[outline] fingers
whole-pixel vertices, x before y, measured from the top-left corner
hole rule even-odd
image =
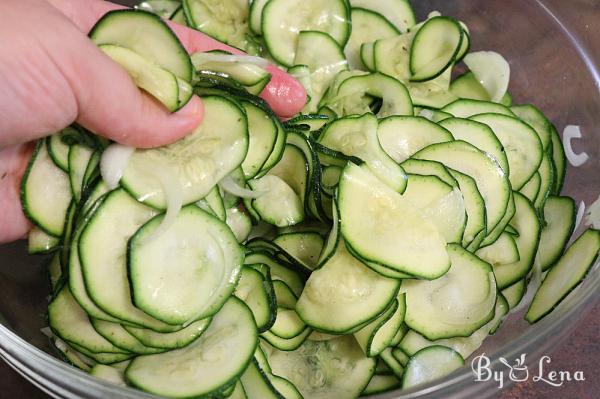
[[[77,99],[78,109],[77,122],[94,132],[123,144],[143,148],[153,147],[171,143],[193,131],[201,122],[203,115],[203,107],[200,99],[195,95],[186,106],[172,115],[165,107],[148,95],[139,90],[125,70],[109,58],[90,42],[83,38],[76,57],[64,67],[70,69],[66,74]]]
[[[4,148],[0,148],[0,244],[10,242],[24,237],[31,227],[29,222],[24,215],[21,207],[19,195],[21,178],[27,165],[27,161],[31,155],[32,147],[25,145]]]
[[[268,69],[273,76],[261,95],[270,105],[277,114],[283,117],[291,117],[302,109],[306,101],[306,92],[299,82],[288,74],[274,65],[270,65]],[[124,8],[111,3],[99,0],[49,0],[52,4],[78,25],[81,30],[87,34],[99,18],[110,10]],[[175,23],[166,21],[178,37],[188,52],[206,51],[218,49],[229,51],[235,54],[243,54],[240,50],[226,45],[202,33]]]

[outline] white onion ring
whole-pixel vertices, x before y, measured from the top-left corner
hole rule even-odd
[[[166,200],[167,208],[164,216],[159,226],[151,233],[143,239],[141,244],[143,245],[159,237],[163,234],[174,224],[181,209],[182,208],[183,200],[182,188],[175,174],[168,168],[164,166],[160,168],[156,168],[153,170],[154,176],[159,182],[162,187]]]
[[[579,126],[569,125],[564,128],[563,134],[563,144],[566,156],[569,161],[573,166],[578,167],[584,164],[589,158],[588,153],[582,152],[579,154],[575,154],[572,148],[571,144],[571,140],[575,138],[581,139],[582,137],[581,131]]]
[[[581,201],[579,205],[577,214],[576,219],[575,226],[573,231],[576,232],[579,227],[583,219],[585,212],[586,206],[584,202],[585,201]]]
[[[591,226],[595,229],[600,229],[600,195],[597,200],[588,208],[588,210],[586,214],[586,225]]]
[[[225,176],[218,184],[223,191],[235,196],[246,199],[253,199],[258,198],[266,193],[263,191],[256,191],[250,190],[240,186],[231,176]]]
[[[126,168],[131,156],[135,150],[135,148],[115,143],[107,147],[103,152],[100,163],[100,169],[103,180],[111,190],[117,188]]]

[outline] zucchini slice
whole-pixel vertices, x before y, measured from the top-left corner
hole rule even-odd
[[[388,155],[398,163],[402,163],[415,153],[431,144],[452,141],[453,137],[451,133],[438,124],[421,117],[405,116],[390,116],[379,121],[377,133],[381,146]]]
[[[555,264],[563,252],[569,239],[572,235],[575,223],[575,218],[576,206],[574,200],[569,197],[551,197],[547,199],[543,209],[543,214],[545,223],[541,231],[540,242],[536,257],[536,262],[539,262],[544,272]]]
[[[182,203],[186,205],[197,201],[205,197],[221,179],[240,166],[246,155],[248,146],[248,129],[246,116],[241,108],[231,100],[216,96],[205,96],[203,100],[205,115],[203,123],[189,135],[170,145],[153,149],[136,149],[131,157],[121,180],[121,185],[138,200],[158,209],[166,209],[167,203],[166,196],[161,178],[173,180],[181,187]]]
[[[504,148],[510,170],[509,177],[513,190],[519,190],[525,184],[538,169],[542,161],[543,149],[541,141],[535,131],[527,124],[515,118],[496,114],[484,114],[471,117],[472,120],[486,124],[492,129]]]
[[[139,327],[124,325],[125,330],[143,344],[149,347],[169,350],[172,349],[184,348],[199,337],[206,329],[212,320],[211,318],[207,318],[195,322],[184,328],[179,329],[172,332],[168,332],[162,333]]]
[[[359,158],[365,162],[370,171],[393,190],[401,193],[406,189],[407,177],[403,170],[384,150],[381,146],[377,135],[378,127],[378,120],[373,114],[366,114],[361,116],[356,116],[339,119],[329,124],[319,137],[318,143],[326,147],[338,151],[347,156]]]
[[[403,389],[405,389],[424,384],[447,375],[453,371],[463,366],[464,360],[461,355],[452,349],[442,346],[431,346],[420,351],[411,357],[406,367],[402,382]]]
[[[345,0],[270,0],[263,9],[262,16],[262,31],[266,47],[275,60],[288,67],[293,65],[296,52],[297,35],[302,31],[318,31],[328,34],[343,48],[349,37],[351,25],[350,18],[350,10]]]
[[[60,237],[63,233],[65,222],[72,197],[68,175],[53,162],[47,150],[46,140],[39,140],[23,177],[21,185],[21,201],[24,213],[33,223],[46,233],[55,237]]]
[[[353,1],[351,12],[352,32],[344,50],[345,55],[348,60],[349,65],[354,69],[361,69],[362,63],[360,57],[360,49],[362,44],[399,35],[400,31],[380,13],[364,8],[356,7]]]
[[[400,286],[400,280],[386,278],[373,271],[349,253],[344,243],[340,242],[334,255],[320,268],[313,272],[308,280],[296,306],[296,310],[302,319],[309,325],[320,331],[337,334],[350,332],[363,324],[370,322],[385,310],[395,298]]]
[[[192,322],[215,314],[235,289],[243,259],[243,253],[235,237],[226,224],[193,205],[182,208],[171,226],[158,237],[154,236],[165,215],[158,215],[146,223],[131,237],[128,247],[128,263],[133,303],[147,314],[166,323],[174,325],[187,325]]]
[[[511,189],[506,173],[496,161],[469,143],[462,141],[451,142],[431,145],[415,154],[414,158],[438,161],[447,167],[458,171],[471,177],[476,181],[478,189],[484,199],[486,206],[486,225],[487,231],[491,231],[502,219],[505,213],[509,202]]]
[[[231,297],[213,319],[209,327],[196,341],[184,348],[160,354],[136,357],[125,371],[127,381],[136,387],[154,394],[176,398],[184,398],[206,396],[219,391],[233,383],[243,373],[253,356],[258,340],[255,323],[251,311],[239,299]]]
[[[352,336],[343,336],[325,341],[312,341],[308,340],[296,350],[287,352],[268,347],[266,351],[272,373],[285,378],[295,385],[298,390],[305,398],[318,399],[325,399],[333,397],[344,398],[357,398],[367,385],[375,370],[375,360],[366,357]]]
[[[440,122],[439,125],[448,130],[456,140],[460,140],[465,141],[473,145],[482,151],[488,153],[496,159],[502,168],[507,174],[510,172],[507,157],[503,146],[494,133],[487,125],[467,119],[459,118],[449,118]]]
[[[463,32],[461,27],[457,21],[451,18],[445,17],[435,17],[427,20],[414,37],[410,51],[410,61],[411,81],[420,82],[431,80],[443,73],[452,63],[460,51],[463,38]]]
[[[598,257],[600,249],[600,231],[591,229],[588,229],[567,249],[565,253],[556,264],[552,267],[536,293],[530,306],[524,318],[532,324],[538,321],[555,309],[568,295],[572,291],[580,284]]]
[[[386,266],[395,270],[428,279],[434,279],[446,273],[451,265],[446,250],[446,241],[436,227],[421,215],[420,211],[408,200],[379,181],[368,169],[349,163],[342,175],[339,190],[339,207],[341,223],[341,232],[347,244],[364,259]]]
[[[392,23],[393,23],[398,30],[405,33],[407,31],[416,24],[415,15],[413,10],[409,2],[405,0],[352,0],[351,3],[352,7],[357,7],[362,8],[376,12],[382,15]]]
[[[92,29],[89,35],[93,42],[99,46],[104,45],[111,45],[123,47],[136,53],[147,60],[187,82],[191,82],[194,70],[189,55],[177,37],[166,24],[156,15],[146,11],[138,10],[123,9],[110,11],[103,16]]]
[[[406,292],[406,310],[405,323],[412,329],[433,340],[460,336],[464,337],[468,336],[491,320],[494,316],[494,309],[497,294],[495,278],[490,265],[455,244],[448,244],[448,251],[452,264],[451,268],[445,275],[438,279],[430,281],[408,280],[404,282],[402,290]]]

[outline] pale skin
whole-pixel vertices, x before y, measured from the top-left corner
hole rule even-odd
[[[200,98],[195,97],[177,113],[171,114],[151,97],[138,89],[123,69],[103,54],[87,37],[87,33],[99,18],[109,10],[122,7],[100,0],[0,0],[0,114],[0,244],[25,237],[31,226],[22,213],[19,197],[20,182],[31,153],[31,141],[53,133],[75,122],[98,134],[123,144],[146,148],[168,144],[186,135],[202,122],[203,108]],[[288,117],[298,112],[304,104],[306,97],[304,90],[296,80],[274,66],[269,66],[273,78],[261,95],[279,116]],[[169,23],[188,52],[222,49],[239,52],[201,33],[173,23]]]

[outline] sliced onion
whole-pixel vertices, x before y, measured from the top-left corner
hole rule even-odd
[[[158,179],[165,195],[167,207],[165,214],[159,226],[150,234],[143,239],[142,245],[152,241],[163,234],[174,224],[183,204],[183,195],[181,185],[175,174],[170,169],[163,166],[163,167],[154,169],[153,171],[154,177]]]
[[[502,98],[507,91],[510,78],[510,65],[502,55],[492,51],[481,51],[467,54],[464,59],[464,62],[473,73],[476,78],[486,90],[490,97],[491,101],[496,102],[500,102]]]
[[[586,214],[586,225],[591,226],[595,229],[600,229],[600,195],[597,200],[588,208],[588,210]]]
[[[582,138],[580,127],[575,125],[569,125],[564,128],[563,134],[563,143],[565,154],[571,165],[578,167],[584,164],[589,158],[588,153],[582,152],[579,154],[575,154],[572,148],[571,140],[575,138]]]
[[[136,148],[114,143],[105,149],[102,155],[100,163],[100,169],[103,180],[111,190],[119,186],[119,182],[123,175],[131,156]]]
[[[249,55],[234,55],[218,53],[197,52],[192,55],[192,57],[195,67],[211,62],[240,63],[251,64],[255,65],[261,68],[265,68],[269,65],[269,61],[263,58]]]
[[[576,219],[575,226],[573,231],[577,231],[577,230],[581,224],[582,221],[585,213],[586,207],[584,201],[581,201],[579,205],[577,214]]]
[[[263,191],[256,191],[250,190],[240,186],[231,176],[225,176],[218,184],[223,191],[235,196],[246,199],[253,199],[258,198],[266,193]]]
[[[511,314],[517,313],[530,305],[541,284],[542,280],[542,273],[541,266],[540,262],[536,259],[534,263],[532,276],[527,286],[525,295],[517,306],[510,311]]]
[[[53,338],[54,336],[53,332],[51,331],[50,327],[43,327],[45,328],[41,328],[40,331],[42,334],[49,338]]]
[[[420,111],[418,116],[431,120],[433,119],[434,115],[433,111],[424,108]]]

